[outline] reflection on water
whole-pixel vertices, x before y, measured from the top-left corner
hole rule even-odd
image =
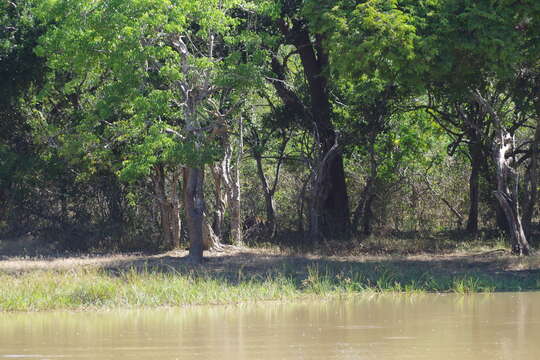
[[[310,302],[295,304],[264,304],[228,307],[194,307],[177,309],[72,313],[0,314],[0,359],[44,359],[67,358],[116,359],[284,359],[503,359],[540,360],[540,293],[504,293],[468,296],[436,295],[361,297],[353,300]]]

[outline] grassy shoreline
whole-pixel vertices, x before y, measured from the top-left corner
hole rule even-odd
[[[540,290],[540,258],[523,260],[503,254],[454,256],[378,257],[323,257],[295,256],[243,249],[234,253],[220,254],[210,257],[205,265],[199,266],[186,263],[182,253],[170,253],[157,256],[120,256],[107,259],[91,258],[85,263],[81,258],[65,259],[11,259],[0,261],[0,312],[23,311],[72,310],[151,307],[246,303],[277,300],[291,301],[309,298],[343,297],[377,293],[389,293],[450,292],[463,294],[480,292]]]

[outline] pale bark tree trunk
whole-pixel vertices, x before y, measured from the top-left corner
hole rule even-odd
[[[226,209],[230,207],[232,194],[231,175],[231,162],[233,150],[230,141],[230,136],[227,132],[227,128],[224,121],[222,121],[223,125],[220,131],[220,141],[224,151],[224,154],[222,159],[212,167],[212,174],[213,174],[215,190],[214,189],[216,206],[215,206],[212,230],[219,239],[223,238],[224,217]]]
[[[209,218],[205,213],[205,219],[203,227],[204,249],[214,251],[222,251],[223,247],[221,240],[223,237],[224,215],[229,203],[230,175],[230,168],[231,148],[227,146],[228,138],[223,142],[225,152],[224,156],[219,163],[215,164],[212,168],[212,173],[214,181],[215,207],[212,226],[210,223]]]
[[[517,176],[507,163],[506,154],[511,148],[512,137],[508,134],[502,133],[497,141],[495,145],[494,153],[497,169],[497,188],[495,195],[503,210],[510,227],[510,233],[513,244],[513,252],[522,255],[529,255],[530,251],[529,245],[526,239],[520,216],[518,197],[515,188],[511,191],[508,185],[508,177],[513,177],[517,182]]]
[[[170,216],[173,230],[172,234],[171,245],[174,249],[180,247],[181,233],[180,203],[179,178],[179,171],[175,170],[172,175],[171,182],[171,212]]]
[[[210,251],[223,251],[224,247],[221,243],[219,236],[214,232],[212,227],[206,214],[204,214],[203,227],[203,249]]]
[[[173,171],[171,178],[168,182],[165,170],[162,165],[157,165],[153,175],[154,191],[159,205],[160,213],[160,224],[164,240],[163,242],[166,247],[177,248],[180,246],[181,223],[178,185],[179,185],[178,171]]]
[[[262,159],[260,155],[256,155],[255,158],[257,167],[257,171],[261,184],[265,200],[266,218],[266,225],[271,233],[271,237],[275,236],[276,229],[275,212],[275,208],[273,195],[274,195],[268,183],[268,181],[263,168]]]
[[[491,114],[497,134],[493,146],[493,155],[496,166],[497,189],[494,193],[501,206],[510,227],[510,234],[513,248],[513,252],[519,255],[529,255],[531,250],[525,235],[521,220],[518,195],[518,184],[519,184],[517,172],[511,167],[509,159],[505,156],[514,148],[514,138],[505,128],[498,114],[488,101],[483,98],[480,92],[476,91],[474,95],[479,104],[485,107],[487,111]],[[510,191],[509,180],[512,180],[514,186]]]
[[[369,148],[370,160],[370,173],[363,191],[362,192],[359,202],[354,212],[352,223],[352,228],[356,233],[361,219],[362,221],[363,235],[370,235],[372,231],[372,225],[371,227],[373,213],[371,208],[375,194],[375,183],[377,176],[377,162],[375,156],[375,139],[373,133],[370,138]]]
[[[251,152],[256,163],[257,171],[263,192],[265,201],[266,219],[265,226],[271,237],[275,237],[277,230],[277,226],[275,206],[274,196],[276,192],[279,181],[281,169],[284,159],[286,148],[289,141],[289,136],[286,131],[282,130],[281,133],[281,143],[278,152],[277,162],[273,176],[273,181],[269,181],[264,168],[263,159],[263,152],[269,140],[265,139],[261,140],[257,131],[253,129],[251,130],[253,143],[251,147]]]
[[[210,68],[199,69],[191,64],[189,59],[192,55],[181,35],[172,39],[172,44],[179,54],[183,73],[185,80],[179,83],[179,87],[183,94],[185,130],[191,134],[195,149],[198,152],[203,144],[204,134],[197,112],[200,107],[209,97],[212,91],[212,73]],[[186,220],[190,242],[189,256],[195,263],[201,263],[203,258],[205,217],[204,187],[204,164],[197,164],[185,168],[184,177],[184,199]],[[208,36],[208,50],[207,57],[212,60],[214,59],[215,36],[211,32]]]
[[[527,173],[527,176],[529,184],[529,192],[526,204],[525,203],[524,209],[523,222],[526,234],[530,234],[530,229],[532,224],[532,220],[536,209],[536,205],[538,198],[538,168],[540,141],[540,120],[538,118],[536,128],[535,135],[530,147],[531,153],[531,163]]]
[[[228,160],[226,155],[220,162],[212,167],[212,173],[214,181],[215,206],[213,220],[213,231],[218,238],[222,238],[223,236],[224,217],[226,209],[228,205],[228,198],[229,186],[225,168],[229,166],[225,165]]]
[[[241,194],[240,171],[241,161],[243,154],[243,125],[242,116],[239,119],[239,130],[238,147],[234,172],[233,180],[231,184],[230,200],[231,216],[231,242],[235,245],[242,245],[243,241],[241,217]]]
[[[185,169],[185,198],[184,203],[186,215],[186,220],[190,241],[189,255],[193,260],[193,261],[198,263],[202,262],[204,246],[204,236],[203,232],[204,218],[204,195],[203,190],[204,176],[203,169],[190,167]]]
[[[220,169],[221,163],[216,165],[212,168],[212,172],[214,179],[216,202],[216,208],[214,212],[213,224],[210,223],[210,217],[204,211],[203,216],[203,249],[211,251],[223,251],[223,246],[221,242],[225,209],[227,205],[227,191],[223,189],[223,185],[225,177]]]
[[[306,196],[311,177],[311,175],[310,174],[303,182],[303,184],[297,200],[297,231],[300,233],[304,233],[305,229],[304,222],[304,211],[306,200]]]
[[[362,231],[364,235],[368,235],[371,233],[370,218],[372,213],[371,208],[372,200],[374,196],[374,179],[371,174],[367,179],[363,190],[361,194],[360,198],[353,215],[352,224],[352,228],[355,233],[358,233],[358,227],[362,221]]]
[[[169,211],[166,200],[165,180],[162,172],[156,169],[155,174],[153,174],[153,178],[154,192],[156,196],[159,209],[159,223],[161,227],[161,232],[163,237],[162,244],[170,244],[171,238],[171,228],[169,220]]]
[[[240,197],[241,199],[240,185],[240,164],[242,155],[243,141],[243,132],[242,125],[240,120],[239,148],[235,167],[233,172],[231,165],[233,152],[233,147],[228,133],[224,132],[221,135],[221,144],[224,150],[224,155],[220,162],[212,168],[215,186],[216,208],[214,215],[214,224],[211,239],[215,235],[218,239],[222,238],[223,231],[224,215],[226,209],[229,208],[231,213],[231,228],[230,241],[234,244],[239,246],[242,242],[241,220]],[[219,243],[214,246],[215,249],[223,249],[223,245]]]

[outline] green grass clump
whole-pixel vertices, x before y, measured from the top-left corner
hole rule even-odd
[[[495,287],[492,285],[484,283],[481,279],[477,277],[465,276],[466,277],[458,278],[454,279],[452,283],[452,290],[456,293],[463,294],[467,294],[481,292],[491,292],[495,290]]]
[[[250,278],[235,284],[225,277],[220,278],[190,274],[182,274],[170,272],[144,271],[131,270],[117,274],[109,273],[103,270],[89,269],[63,272],[55,271],[36,271],[16,275],[8,274],[0,274],[0,311],[33,311],[63,309],[88,309],[122,307],[137,307],[177,306],[207,304],[226,304],[287,298],[293,298],[299,294],[291,280],[281,277],[262,279]]]

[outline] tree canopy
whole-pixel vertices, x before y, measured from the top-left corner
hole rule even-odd
[[[201,262],[203,249],[221,249],[226,244],[289,237],[314,245],[330,239],[345,241],[379,232],[438,231],[459,228],[476,237],[480,230],[498,227],[506,232],[516,253],[529,253],[537,238],[538,178],[540,135],[540,7],[539,1],[439,0],[302,0],[258,1],[244,0],[19,0],[0,3],[0,202],[11,214],[0,215],[0,235],[20,236],[13,213],[28,217],[30,231],[46,239],[59,230],[84,224],[87,247],[118,246],[178,247],[187,238],[195,260]],[[98,229],[104,229],[108,243],[96,241]]]

